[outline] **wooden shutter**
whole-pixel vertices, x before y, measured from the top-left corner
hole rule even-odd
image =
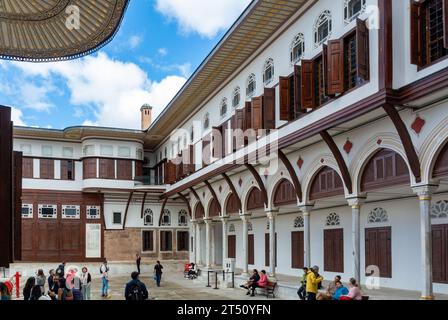
[[[280,101],[279,100],[280,108],[280,120],[285,121],[291,121],[292,119],[290,111],[291,109],[291,101],[290,96],[291,98],[290,78],[288,77],[280,77],[279,81]]]
[[[247,130],[252,128],[251,115],[252,106],[251,102],[247,102],[245,103],[244,114],[244,127],[243,125],[244,130]]]
[[[332,247],[333,239],[332,240],[333,236],[332,230],[324,230],[324,270],[327,271],[332,271],[334,270],[333,259],[333,245]]]
[[[264,129],[266,129],[271,130],[276,128],[275,117],[275,88],[265,88],[264,90],[263,105],[263,125]]]
[[[50,159],[40,159],[40,178],[43,179],[54,179],[54,160]]]
[[[344,255],[343,244],[343,229],[332,229],[330,230],[324,230],[324,270],[331,272],[344,272],[343,263]]]
[[[68,180],[68,161],[66,160],[61,160],[60,163],[60,179],[63,180]]]
[[[361,83],[369,80],[369,31],[366,25],[366,21],[358,19],[357,21],[356,34],[356,47],[357,51],[356,55],[357,63],[357,82]]]
[[[304,240],[303,231],[294,231],[296,232],[291,232],[291,267],[295,269],[303,268],[304,266]]]
[[[314,80],[314,65],[313,61],[309,60],[302,60],[301,73],[301,80],[302,88],[301,93],[302,93],[301,97],[301,101],[302,109],[315,108]]]
[[[327,96],[329,95],[328,90],[329,86],[328,77],[328,46],[327,44],[323,44],[323,49],[321,58],[322,60],[322,71],[323,83],[323,87],[321,91],[322,92]],[[322,100],[320,97],[319,100]],[[322,101],[319,102],[322,103]]]
[[[251,126],[253,130],[258,130],[263,129],[263,96],[259,97],[252,98],[251,122]]]
[[[236,258],[236,236],[234,235],[228,235],[228,258]]]
[[[33,178],[33,159],[31,158],[23,158],[22,161],[22,174],[23,178]]]
[[[413,0],[409,0],[411,1],[410,8],[410,25],[411,47],[411,64],[421,65],[421,21],[420,17],[421,9],[421,4]]]
[[[176,182],[176,165],[171,161],[167,161],[165,164],[165,184],[172,184]]]
[[[117,179],[120,180],[131,180],[132,178],[132,161],[128,160],[117,160]],[[136,172],[136,176],[141,176],[141,175]],[[136,169],[137,167],[137,161],[136,163]]]
[[[87,159],[83,159],[83,178],[86,179],[96,178],[97,176],[97,159],[95,158],[89,158]]]
[[[222,140],[224,129],[223,131],[223,126],[218,126],[220,127],[213,127],[212,134],[212,156],[213,158],[222,159],[223,155],[223,138]]]
[[[114,179],[115,177],[115,160],[111,159],[101,159],[99,160],[100,170],[100,178],[103,179]]]
[[[294,93],[294,110],[295,114],[294,118],[297,118],[302,112],[302,104],[301,93],[302,89],[301,80],[301,67],[295,64],[294,69],[293,82],[294,86],[293,91],[294,89],[293,95]]]
[[[379,251],[378,264],[377,264],[380,268],[380,277],[390,278],[392,277],[391,242],[391,228],[390,227],[386,228],[378,228],[378,238],[379,244],[378,242]]]
[[[448,282],[447,270],[448,266],[447,256],[448,244],[448,225],[432,225],[432,264],[433,282],[444,283]]]
[[[448,0],[443,0],[443,8],[444,26],[444,47],[448,49]]]
[[[248,237],[248,264],[250,265],[254,265],[254,236],[253,234],[249,234]]]
[[[327,80],[327,95],[331,95],[340,94],[344,92],[344,44],[342,39],[338,40],[334,40],[328,41],[327,64],[327,68],[326,73],[328,77]]]
[[[243,130],[245,130],[244,119],[244,110],[242,109],[237,109],[236,112],[236,129]]]

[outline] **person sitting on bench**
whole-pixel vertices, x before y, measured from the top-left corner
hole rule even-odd
[[[193,263],[191,263],[190,266],[190,268],[188,272],[188,277],[191,279],[193,279],[197,277],[197,268],[195,264]]]
[[[252,292],[251,295],[251,296],[255,296],[255,289],[258,287],[262,288],[266,288],[268,284],[268,278],[265,270],[262,270],[261,272],[260,279],[256,282],[253,283],[250,288]]]
[[[252,284],[256,283],[260,280],[260,276],[257,270],[255,268],[252,273],[252,275],[249,279],[245,284],[240,286],[240,287],[248,290],[247,293],[248,296],[250,293],[250,289],[252,285]]]

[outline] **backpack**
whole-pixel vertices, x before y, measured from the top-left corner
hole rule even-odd
[[[104,265],[100,266],[100,267],[99,271],[100,275],[103,275],[102,266]],[[109,272],[109,268],[110,267],[106,266],[106,271],[104,272]]]
[[[137,283],[133,285],[132,286],[129,291],[127,296],[127,300],[140,301],[146,300],[145,299],[145,295],[142,288],[140,284]]]

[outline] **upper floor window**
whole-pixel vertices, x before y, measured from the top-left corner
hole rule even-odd
[[[144,159],[143,158],[143,150],[141,149],[137,149],[136,152],[136,158],[140,160]]]
[[[345,0],[344,3],[344,19],[346,24],[350,23],[352,21],[365,11],[366,7],[366,0]]]
[[[29,219],[33,218],[33,205],[31,204],[22,204],[22,208],[21,212],[23,220],[24,219]]]
[[[79,219],[80,217],[80,206],[74,205],[62,205],[62,218],[65,219]]]
[[[240,96],[241,98],[240,91],[240,87],[238,86],[233,90],[232,101],[232,107],[235,108],[239,106],[240,102]]]
[[[220,116],[224,118],[227,113],[227,108],[228,110],[227,103],[227,98],[223,98],[220,105]]]
[[[209,113],[206,113],[203,120],[203,127],[205,130],[209,128],[210,122],[209,117]]]
[[[161,226],[170,226],[171,224],[171,214],[169,210],[168,209],[164,209],[162,213],[161,224]]]
[[[153,224],[153,211],[149,208],[144,211],[144,225],[147,226],[152,226]]]
[[[113,156],[113,146],[111,145],[101,145],[100,148],[100,154],[104,156]]]
[[[95,146],[93,145],[85,145],[83,148],[83,155],[85,156],[94,155],[95,151]]]
[[[270,58],[265,61],[263,72],[263,81],[265,85],[269,83],[273,80],[274,76],[274,63],[272,58]]]
[[[25,144],[20,146],[21,150],[24,155],[30,155],[31,153],[31,144]]]
[[[118,150],[118,156],[123,157],[130,157],[131,151],[130,153],[130,148],[128,147],[119,147]]]
[[[52,146],[42,146],[42,156],[52,156]]]
[[[186,211],[182,209],[179,213],[178,218],[178,225],[181,226],[188,226],[188,215]]]
[[[304,55],[305,47],[304,36],[301,32],[294,37],[294,38],[291,44],[290,60],[292,64],[294,64],[298,63],[303,56]]]
[[[332,21],[331,12],[328,10],[324,10],[319,16],[314,26],[314,38],[315,45],[316,47],[320,45],[326,41],[329,37],[331,35],[332,27]]]
[[[73,148],[71,147],[63,147],[63,157],[70,158],[74,157],[73,156]]]
[[[100,214],[101,210],[100,211],[100,206],[86,206],[86,213],[87,219],[98,219],[100,218]]]
[[[38,216],[39,218],[50,219],[56,219],[57,217],[57,205],[38,205]]]
[[[246,87],[246,95],[249,99],[250,98],[254,95],[256,87],[256,79],[254,74],[250,74],[247,80]]]
[[[447,2],[443,0],[426,0],[417,2],[412,0],[411,5],[411,63],[422,67],[437,61],[448,56],[448,9],[443,6],[448,6]]]

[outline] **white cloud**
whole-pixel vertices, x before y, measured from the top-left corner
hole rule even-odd
[[[24,82],[19,88],[21,105],[22,107],[32,109],[38,111],[49,111],[54,105],[50,102],[48,98],[48,94],[56,91],[54,87],[47,83],[47,85],[39,86],[28,82]]]
[[[16,126],[26,126],[26,124],[24,120],[23,119],[23,112],[20,110],[14,107],[12,107],[11,110],[11,119]]]
[[[141,36],[135,35],[130,37],[128,43],[131,49],[135,49],[136,48],[142,43],[143,39]]]
[[[18,63],[14,64],[30,77],[39,76],[51,80],[55,74],[63,79],[70,91],[70,103],[83,108],[93,106],[95,119],[84,120],[84,125],[96,125],[140,129],[140,107],[145,103],[151,104],[154,108],[154,118],[159,114],[186,81],[185,77],[177,76],[169,76],[159,82],[151,81],[145,71],[135,64],[111,59],[104,53],[100,53],[96,56],[90,56],[80,60],[43,64]],[[74,112],[78,116],[84,112]]]
[[[164,55],[165,57],[168,53],[168,50],[165,48],[159,48],[158,50],[158,54],[163,57]]]
[[[218,32],[229,27],[237,18],[252,0],[215,0],[211,1],[195,0],[157,0],[155,7],[157,10],[168,18],[176,20],[178,23],[182,32],[186,34],[196,32],[202,36],[210,38],[214,37]]]

